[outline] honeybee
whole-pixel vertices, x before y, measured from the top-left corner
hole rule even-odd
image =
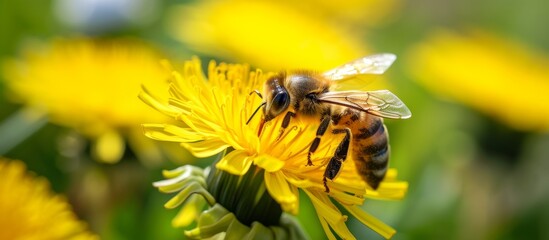
[[[411,117],[411,112],[400,99],[388,90],[368,91],[333,91],[338,82],[352,79],[356,80],[368,74],[382,74],[395,60],[396,56],[392,54],[378,54],[361,58],[320,74],[312,71],[304,71],[282,72],[269,78],[264,85],[263,93],[265,97],[262,103],[251,116],[249,122],[261,107],[263,111],[263,115],[260,125],[259,135],[265,123],[285,113],[280,130],[280,137],[289,124],[292,118],[312,119],[320,122],[315,138],[311,142],[307,159],[307,166],[312,166],[311,156],[317,149],[324,134],[331,124],[333,134],[345,134],[327,165],[323,177],[323,181],[326,193],[330,191],[327,180],[334,180],[338,175],[344,161],[349,157],[354,160],[358,173],[370,187],[376,190],[385,175],[388,168],[389,153],[388,134],[382,118],[399,119],[406,119]],[[256,90],[255,92],[261,97],[263,96]]]

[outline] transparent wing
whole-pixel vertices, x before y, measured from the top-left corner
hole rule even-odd
[[[356,77],[359,75],[370,74],[383,74],[391,65],[396,59],[396,57],[394,54],[384,53],[383,54],[379,54],[367,56],[348,63],[335,68],[324,73],[322,75],[331,80],[336,81]]]
[[[322,102],[343,106],[362,111],[381,117],[395,119],[406,119],[411,117],[411,112],[399,98],[388,90],[379,90],[377,91],[369,91],[365,92],[361,91],[348,91],[330,92],[322,94],[319,96],[318,100]]]

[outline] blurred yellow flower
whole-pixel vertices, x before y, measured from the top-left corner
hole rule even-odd
[[[99,239],[88,231],[86,224],[78,220],[64,197],[52,193],[46,179],[35,177],[25,172],[25,166],[22,162],[0,158],[0,176],[2,176],[0,183],[0,239],[70,239]]]
[[[337,20],[330,22],[326,15],[332,14],[334,5],[325,0],[322,5],[307,0],[308,4],[287,2],[283,3],[275,1],[252,1],[230,0],[228,1],[208,1],[189,6],[182,6],[173,10],[169,24],[169,28],[175,37],[201,52],[228,59],[233,59],[252,63],[263,68],[276,70],[291,67],[324,70],[367,54],[369,50],[361,43],[358,32],[362,29],[347,29]],[[354,0],[350,5],[337,2],[336,6],[342,6],[358,10],[358,6],[366,8],[369,4],[359,4]],[[326,7],[323,14],[314,10],[317,5]],[[381,1],[366,1],[370,2],[383,2]]]
[[[46,45],[34,45],[28,47],[20,59],[6,61],[3,66],[3,74],[16,100],[32,107],[46,112],[52,122],[76,129],[80,132],[96,140],[94,145],[95,153],[104,161],[113,162],[118,160],[124,152],[124,136],[141,136],[140,122],[165,119],[161,114],[149,114],[150,110],[139,101],[136,96],[142,83],[160,90],[167,87],[166,80],[169,74],[160,65],[161,55],[142,42],[128,39],[110,40],[83,39],[58,39]]]
[[[251,169],[259,169],[252,172],[264,171],[262,174],[266,189],[270,195],[281,207],[283,211],[297,215],[299,208],[299,189],[306,193],[312,201],[322,225],[329,238],[335,239],[332,230],[345,240],[354,238],[345,225],[347,219],[332,202],[331,198],[339,203],[360,221],[387,238],[394,234],[394,230],[361,210],[360,206],[364,203],[365,198],[390,199],[398,199],[404,197],[408,183],[396,181],[396,171],[392,168],[377,190],[371,189],[358,174],[352,161],[347,161],[336,179],[329,183],[330,193],[326,193],[323,183],[323,176],[327,162],[333,154],[334,148],[342,140],[342,136],[334,135],[329,131],[312,158],[315,166],[306,166],[309,147],[318,127],[318,123],[292,123],[281,138],[277,139],[282,118],[276,118],[265,125],[261,135],[257,136],[260,125],[260,117],[255,118],[246,126],[246,122],[253,112],[261,103],[261,99],[249,93],[256,89],[261,89],[264,81],[274,73],[264,73],[259,70],[251,71],[247,65],[210,63],[207,77],[203,74],[199,60],[195,59],[185,63],[182,72],[173,71],[173,80],[170,90],[171,97],[168,105],[161,103],[144,90],[140,96],[145,102],[161,112],[181,122],[182,127],[171,124],[144,124],[146,135],[154,139],[178,142],[197,157],[210,157],[230,148],[226,155],[218,161],[215,167],[235,175],[243,176]],[[162,184],[172,190],[177,187],[181,188],[184,183],[177,183],[186,177],[183,175]],[[181,203],[181,196],[174,201]]]
[[[402,1],[398,0],[350,0],[344,1],[322,0],[305,0],[301,1],[283,0],[276,1],[274,0],[265,0],[285,5],[300,12],[305,13],[332,24],[336,27],[346,29],[350,29],[365,30],[362,28],[379,25],[383,25],[384,22],[396,12],[400,9]]]
[[[462,36],[452,32],[442,30],[432,34],[425,42],[413,48],[409,55],[408,64],[410,71],[418,82],[439,95],[464,103],[519,130],[532,131],[549,131],[549,108],[547,104],[549,100],[549,58],[519,43],[485,32],[477,31],[469,36]]]

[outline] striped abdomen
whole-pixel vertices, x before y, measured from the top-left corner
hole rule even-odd
[[[350,128],[352,133],[351,154],[351,158],[353,159],[358,172],[366,183],[374,189],[377,189],[380,183],[383,179],[388,169],[389,153],[388,136],[382,119],[378,117],[362,112],[358,112],[352,111],[352,113],[343,115],[339,122],[340,125],[345,125]]]

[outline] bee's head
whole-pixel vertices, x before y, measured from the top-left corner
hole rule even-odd
[[[264,89],[265,97],[265,105],[263,109],[265,121],[269,121],[276,117],[287,110],[290,105],[291,99],[287,89],[283,86],[284,76],[283,74],[279,74],[270,78],[266,81]]]

